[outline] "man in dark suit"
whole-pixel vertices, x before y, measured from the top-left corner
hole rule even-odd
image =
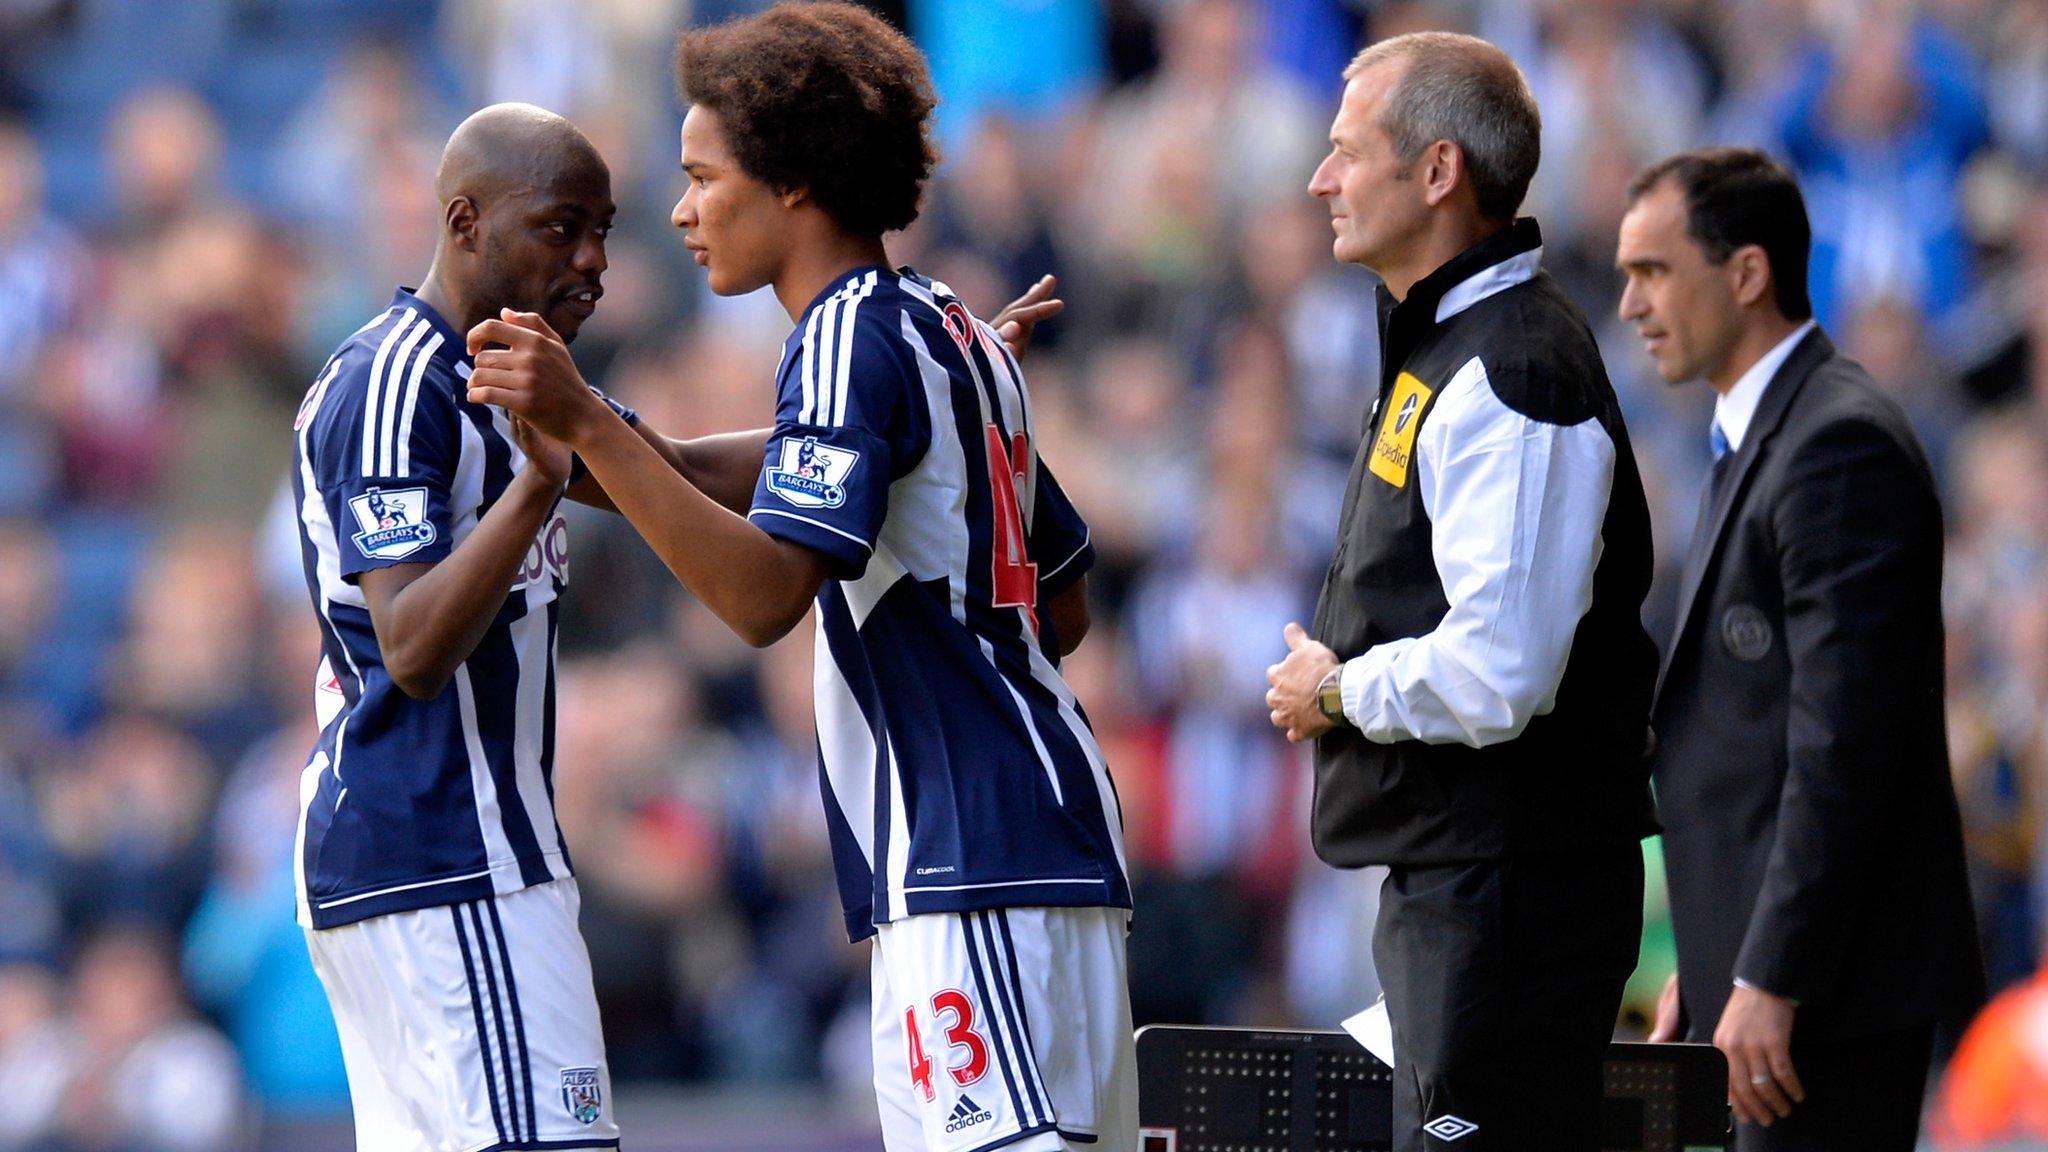
[[[1785,170],[1754,150],[1712,149],[1675,156],[1646,169],[1632,185],[1616,261],[1628,279],[1620,314],[1637,327],[1666,382],[1703,379],[1718,393],[1710,439],[1717,457],[1686,566],[1653,714],[1655,763],[1679,969],[1662,1001],[1653,1038],[1710,1040],[1727,1055],[1739,1150],[1911,1150],[1936,1022],[1971,1010],[1984,991],[1943,727],[1942,516],[1928,463],[1902,411],[1813,324],[1805,285],[1810,230],[1799,190]]]

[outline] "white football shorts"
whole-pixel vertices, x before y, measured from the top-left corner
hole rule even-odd
[[[879,926],[872,957],[875,1080],[887,1152],[973,1152],[1001,1147],[1009,1152],[1135,1152],[1137,1146],[1137,1074],[1126,970],[1127,910],[1102,907],[1031,908],[916,915]]]
[[[564,878],[489,899],[384,915],[306,934],[312,959],[335,1014],[350,1088],[358,1152],[472,1152],[618,1149],[619,1139],[588,955],[578,928],[579,891],[574,880]]]

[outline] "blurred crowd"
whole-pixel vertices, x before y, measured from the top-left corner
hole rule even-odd
[[[1708,459],[1706,388],[1663,386],[1615,310],[1614,238],[1630,174],[1658,156],[1706,141],[1765,146],[1801,175],[1815,225],[1814,290],[1821,321],[1911,413],[1946,484],[1952,757],[1992,984],[2041,1005],[2009,1016],[2013,1056],[2048,1085],[2048,978],[2037,979],[2048,907],[2048,131],[2048,0],[914,0],[881,4],[932,56],[945,162],[893,257],[949,283],[983,316],[1047,271],[1069,304],[1028,355],[1043,455],[1094,527],[1094,632],[1067,665],[1120,785],[1139,907],[1130,954],[1139,1020],[1328,1026],[1372,1001],[1373,877],[1323,868],[1306,847],[1306,759],[1268,726],[1260,697],[1285,624],[1311,612],[1379,358],[1369,275],[1331,262],[1325,209],[1306,195],[1350,54],[1368,38],[1433,26],[1476,32],[1509,49],[1530,77],[1544,114],[1543,164],[1526,211],[1543,224],[1547,262],[1591,317],[1625,408],[1656,518],[1658,577],[1645,617],[1661,641]],[[345,1113],[339,1051],[292,912],[297,779],[312,740],[316,635],[285,486],[293,411],[329,350],[427,267],[438,223],[431,173],[445,132],[484,102],[525,99],[569,114],[608,156],[620,209],[602,306],[573,349],[587,376],[673,436],[766,424],[785,316],[769,297],[712,298],[666,221],[679,187],[670,45],[679,26],[758,7],[752,0],[184,0],[8,0],[0,5],[0,1150],[233,1150],[269,1119]],[[807,628],[757,654],[680,591],[623,522],[577,509],[563,637],[556,797],[576,867],[615,1077],[623,1081],[865,1084],[865,954],[843,940],[816,791]],[[1645,1013],[1671,961],[1656,885],[1632,1010]],[[1958,1142],[1988,1131],[1997,1091],[1968,1084],[1937,1119]]]

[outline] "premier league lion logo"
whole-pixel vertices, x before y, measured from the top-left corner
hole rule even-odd
[[[361,530],[350,538],[366,558],[386,561],[402,559],[433,542],[437,534],[435,527],[427,518],[428,494],[424,487],[393,489],[371,487],[361,495],[351,498],[349,506]]]
[[[408,523],[404,509],[394,506],[385,500],[380,489],[372,488],[367,493],[369,507],[378,529],[387,529]]]
[[[821,443],[813,436],[785,438],[780,444],[779,465],[768,468],[765,479],[768,489],[787,503],[803,508],[839,508],[847,499],[845,484],[860,459],[859,451]]]

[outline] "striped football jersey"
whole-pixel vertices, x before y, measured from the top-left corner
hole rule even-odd
[[[1113,785],[1089,722],[1058,670],[1056,648],[1042,643],[1036,607],[1078,582],[1095,558],[1086,526],[1036,452],[1027,390],[1015,359],[945,286],[911,272],[862,267],[834,281],[811,304],[786,342],[778,374],[778,413],[749,517],[760,529],[825,556],[830,574],[817,599],[816,712],[825,808],[849,933],[857,939],[904,915],[1011,906],[1129,906],[1120,816]]]
[[[408,290],[400,289],[387,309],[350,337],[319,372],[296,417],[294,484],[305,576],[323,639],[315,700],[321,732],[301,780],[302,810],[297,857],[301,923],[322,929],[392,912],[451,904],[509,892],[572,874],[552,804],[556,637],[560,598],[568,577],[567,524],[556,509],[536,536],[504,604],[445,689],[429,701],[409,698],[389,678],[357,576],[375,567],[440,561],[460,545],[525,464],[504,411],[465,399],[469,360],[463,335]]]

